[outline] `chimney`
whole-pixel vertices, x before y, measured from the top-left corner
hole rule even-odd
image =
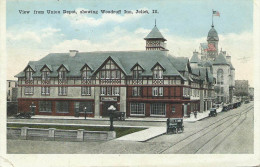
[[[226,58],[227,62],[230,63],[231,63],[231,56],[227,55]]]
[[[70,57],[74,57],[78,52],[77,50],[72,50],[68,51],[70,52]]]

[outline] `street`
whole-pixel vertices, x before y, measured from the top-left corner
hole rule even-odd
[[[185,129],[183,133],[175,134],[166,134],[152,139],[145,142],[124,141],[116,140],[105,141],[97,142],[93,141],[85,142],[71,142],[49,141],[12,140],[7,140],[7,153],[34,154],[44,154],[48,153],[53,154],[90,154],[136,154],[134,153],[143,154],[254,154],[254,113],[253,102],[248,104],[244,104],[240,107],[226,112],[221,112],[215,117],[210,117],[194,123],[184,123]],[[150,126],[166,126],[166,124],[162,122],[116,122],[120,124]],[[98,123],[105,122],[107,121],[93,121],[90,123]]]

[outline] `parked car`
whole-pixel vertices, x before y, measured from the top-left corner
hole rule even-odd
[[[30,112],[20,112],[22,113],[17,113],[15,117],[15,118],[20,119],[30,119],[33,114]]]
[[[168,133],[172,133],[176,134],[180,132],[184,132],[183,119],[181,118],[168,118],[167,121],[167,135]]]
[[[216,108],[211,108],[210,110],[209,117],[215,116],[213,117],[217,116],[217,112]]]

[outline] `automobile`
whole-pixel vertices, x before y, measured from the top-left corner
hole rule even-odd
[[[213,117],[217,116],[217,112],[216,108],[211,108],[210,110],[209,117],[215,116]]]
[[[229,106],[228,105],[224,105],[222,109],[222,112],[225,112],[229,110]]]
[[[167,134],[172,133],[176,134],[182,132],[184,132],[183,119],[181,118],[168,118],[167,121]]]
[[[115,112],[113,116],[114,118],[115,119],[120,121],[124,121],[125,119],[125,112]]]
[[[20,119],[30,119],[33,114],[30,112],[19,112],[21,113],[17,113],[15,116],[15,118]]]
[[[247,104],[251,102],[249,100],[245,100],[245,104]]]

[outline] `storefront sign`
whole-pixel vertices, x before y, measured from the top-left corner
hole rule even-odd
[[[117,97],[101,97],[101,101],[117,101]]]

